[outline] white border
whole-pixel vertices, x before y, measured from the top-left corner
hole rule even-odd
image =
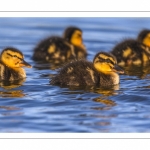
[[[1,3],[0,8],[0,10],[3,11],[45,11],[67,11],[65,10],[74,11],[149,11],[149,5],[148,1],[134,0],[127,0],[123,1],[119,0],[95,0],[91,1],[73,0],[75,1],[67,0],[27,0],[23,1],[15,0],[11,1],[9,0],[5,0]]]
[[[49,12],[44,11],[26,12],[20,11],[22,12],[16,12],[18,11],[12,12],[4,12],[0,11],[0,17],[150,17],[150,11],[148,12],[127,12],[123,11],[117,12],[119,11],[111,12],[112,11],[106,12],[99,11],[95,12],[93,11],[89,12],[85,12],[81,11],[77,12],[70,11],[58,12],[54,11],[54,12],[47,11]]]
[[[25,139],[27,138],[32,139],[150,139],[150,134],[148,133],[1,133],[0,135],[0,139],[8,139],[12,138],[16,139],[20,138]]]

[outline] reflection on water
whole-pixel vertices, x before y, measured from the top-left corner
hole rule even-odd
[[[99,88],[95,89],[95,92],[101,94],[101,96],[94,98],[93,97],[93,101],[98,102],[102,104],[106,104],[104,105],[99,107],[95,107],[91,109],[100,110],[107,110],[112,109],[110,108],[117,105],[116,102],[110,99],[109,100],[109,96],[117,95],[118,94],[117,90],[119,90],[119,85],[116,85],[112,87],[113,88],[107,89]]]
[[[1,113],[1,115],[6,117],[11,116],[21,116],[25,113],[21,112],[3,112],[5,113]],[[7,122],[18,122],[18,120],[10,120]]]
[[[0,106],[0,109],[11,110],[20,110],[20,108],[12,106]]]
[[[0,81],[0,87],[3,88],[3,91],[0,91],[0,97],[24,97],[25,95],[23,92],[23,90],[14,90],[12,89],[17,88],[23,85],[23,83],[27,80],[25,79],[26,78],[14,81]]]
[[[126,75],[135,76],[136,76],[141,79],[144,79],[149,73],[150,75],[150,66],[132,66],[124,68],[125,72]]]
[[[94,98],[93,101],[98,102],[99,102],[108,106],[115,106],[117,104],[113,101],[106,98],[108,97],[101,96],[101,97]]]
[[[60,68],[67,63],[68,62],[66,62],[62,64],[63,63],[59,64],[56,64],[52,62],[50,63],[48,63],[40,61],[38,62],[34,62],[36,63],[33,67],[38,70],[42,70],[46,69],[55,70]]]
[[[5,89],[11,89],[19,87],[23,85],[23,84],[26,80],[26,78],[23,78],[23,79],[12,81],[0,81],[0,87],[1,87]]]
[[[94,91],[93,92],[105,95],[106,96],[117,95],[118,93],[118,91],[120,87],[119,83],[118,85],[115,85],[109,88],[98,88],[94,89]]]
[[[22,90],[13,90],[9,91],[0,91],[0,97],[24,97],[25,95]]]
[[[24,113],[21,108],[14,106],[0,106],[0,116],[5,118],[6,117],[18,116],[22,116]],[[6,119],[8,118],[4,119],[3,120],[3,124],[4,122],[9,123],[7,122],[11,123],[16,122],[18,123],[19,121],[15,119],[11,118],[12,119]]]
[[[117,94],[117,90],[119,90],[119,86],[121,85],[117,84],[119,85],[115,85],[110,87],[104,87],[90,86],[64,86],[64,85],[59,87],[63,88],[67,88],[71,91],[76,91],[80,90],[84,92],[87,91],[85,92],[97,93],[109,96],[112,95],[116,95]],[[50,77],[52,76],[54,75],[50,75]]]
[[[96,93],[102,94],[102,95],[98,97],[93,99],[93,101],[102,103],[108,106],[115,106],[116,104],[114,101],[109,99],[109,96],[117,95],[118,93],[119,88],[119,84],[117,85],[115,85],[110,88],[97,88],[93,91]]]

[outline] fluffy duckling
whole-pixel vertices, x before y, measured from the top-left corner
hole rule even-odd
[[[87,55],[85,46],[83,45],[82,34],[82,30],[76,27],[68,27],[64,32],[64,33],[63,37],[53,36],[47,38],[43,40],[35,47],[33,57],[34,60],[41,61],[39,60],[45,61],[57,63],[60,63],[65,62],[72,59],[77,59],[86,58],[86,54]]]
[[[74,46],[74,50],[75,56],[77,59],[86,58],[87,54],[85,46],[83,43],[82,32],[82,30],[76,27],[71,26],[71,27],[66,28],[65,32],[64,30],[63,38],[67,40],[68,42]]]
[[[115,85],[119,84],[119,75],[115,72],[122,73],[123,73],[123,70],[118,67],[117,64],[116,58],[111,54],[104,52],[100,52],[94,57],[93,62],[94,63],[83,60],[79,60],[71,62],[67,64],[61,69],[60,70],[56,76],[54,76],[50,82],[50,84],[54,85],[69,86],[86,86],[84,85],[91,86],[102,86],[106,87]]]
[[[21,67],[26,67],[31,68],[31,65],[27,63],[24,59],[24,57],[22,53],[22,52],[15,48],[9,47],[7,48],[6,48],[1,52],[0,59],[0,80],[7,80],[9,81],[18,80],[22,79],[26,77],[26,75],[25,70]]]
[[[137,40],[133,39],[128,39],[123,41],[115,46],[111,52],[115,57],[116,55],[117,61],[119,66],[125,66],[138,65],[142,65],[144,66],[150,63],[150,30],[142,30],[139,34]]]

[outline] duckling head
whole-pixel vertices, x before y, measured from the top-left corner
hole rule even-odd
[[[32,66],[24,60],[24,54],[23,56],[22,52],[15,48],[9,47],[7,48],[5,48],[1,53],[0,58],[1,62],[7,66],[8,67],[14,69],[12,68],[16,69],[14,68],[26,67],[31,68]]]
[[[94,66],[100,73],[107,74],[116,74],[116,72],[119,73],[123,74],[125,72],[117,65],[117,61],[115,57],[116,56],[114,56],[111,54],[104,52],[99,52],[94,58],[93,62]]]
[[[150,47],[150,30],[146,29],[145,29],[141,31],[138,36],[137,40],[147,46]]]
[[[72,26],[67,28],[66,29],[64,32],[64,38],[72,44],[74,45],[85,49],[85,47],[83,43],[82,32],[82,30],[76,27]]]

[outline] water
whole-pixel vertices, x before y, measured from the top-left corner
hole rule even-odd
[[[149,28],[150,22],[150,18],[0,18],[0,50],[1,50],[8,46],[12,46],[21,50],[25,56],[25,60],[34,67],[31,69],[26,69],[27,77],[25,81],[5,86],[1,84],[0,91],[0,132],[40,132],[63,132],[90,132],[95,133],[100,132],[117,133],[124,132],[128,133],[139,132],[150,132],[149,123],[150,125],[150,79],[149,68],[145,68],[141,71],[129,71],[127,75],[120,75],[120,85],[112,89],[103,89],[99,88],[95,89],[91,88],[86,88],[82,89],[78,88],[62,88],[58,86],[53,86],[48,83],[52,75],[56,73],[56,70],[49,64],[42,64],[34,62],[31,58],[35,45],[42,39],[50,35],[62,35],[64,28],[70,25],[75,25],[82,29],[84,42],[88,50],[88,60],[92,61],[95,54],[102,50],[108,52],[114,47],[116,43],[126,38],[136,38],[137,34],[144,28]]]

